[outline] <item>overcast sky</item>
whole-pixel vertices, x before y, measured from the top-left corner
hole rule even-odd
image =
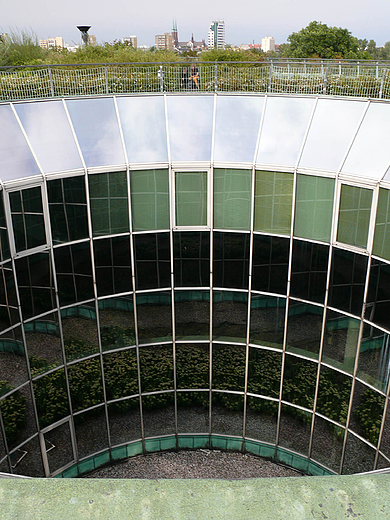
[[[363,0],[326,0],[322,3],[311,0],[270,0],[266,2],[243,0],[199,0],[195,2],[189,2],[173,0],[148,0],[133,2],[126,0],[68,0],[64,2],[41,0],[0,0],[1,9],[0,30],[8,32],[12,29],[33,31],[39,39],[58,36],[62,36],[65,41],[79,43],[81,37],[76,25],[91,25],[89,33],[96,35],[98,43],[108,42],[135,34],[138,38],[138,45],[154,45],[154,36],[172,30],[172,19],[176,18],[180,41],[189,40],[193,32],[195,40],[207,39],[208,27],[211,21],[221,19],[225,21],[226,29],[226,43],[237,45],[243,43],[260,43],[263,36],[273,36],[277,44],[285,43],[289,34],[296,32],[315,19],[328,25],[346,28],[358,38],[374,39],[379,47],[390,40],[390,0],[378,0],[374,3]]]

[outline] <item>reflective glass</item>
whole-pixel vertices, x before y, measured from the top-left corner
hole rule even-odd
[[[276,441],[277,421],[278,401],[273,401],[251,396],[248,396],[246,418],[246,437],[274,444]]]
[[[287,350],[310,357],[318,358],[320,345],[323,315],[323,308],[290,299],[288,313],[287,338]]]
[[[259,129],[264,102],[263,98],[247,96],[217,96],[216,122],[215,127],[214,161],[235,162],[246,162],[253,163]]]
[[[261,171],[256,171],[255,184],[254,230],[278,234],[290,234],[291,230],[292,196],[293,188],[293,175],[288,173]]]
[[[215,287],[225,287],[243,289],[248,289],[249,258],[249,250],[250,234],[232,233],[214,232],[214,243],[213,282]]]
[[[208,340],[210,335],[210,291],[175,291],[175,328],[176,340],[186,340],[203,339]]]
[[[20,317],[18,309],[18,304],[15,289],[16,285],[11,262],[7,262],[0,267],[0,331],[7,329],[11,326],[16,324],[20,321]]]
[[[314,460],[338,473],[340,469],[341,458],[343,446],[343,442],[345,431],[343,427],[335,425],[332,423],[320,417],[316,416],[314,425],[312,449],[311,456]]]
[[[10,258],[10,252],[8,236],[6,218],[5,219],[3,192],[0,195],[0,262]]]
[[[0,141],[0,179],[4,181],[40,174],[39,169],[28,146],[24,136],[9,105],[4,104],[0,106],[0,127],[7,130],[2,133],[2,137]]]
[[[386,412],[384,415],[384,426],[381,440],[380,449],[383,454],[387,457],[390,458],[390,412],[389,401],[387,398],[387,405]]]
[[[209,384],[210,344],[186,344],[176,343],[176,380],[178,389],[209,389]],[[202,398],[203,393],[198,396]]]
[[[347,474],[362,473],[374,470],[374,466],[376,451],[354,435],[349,432],[347,438],[342,474]]]
[[[84,160],[87,167],[100,166],[105,166],[125,163],[124,155],[113,98],[96,98],[94,99],[83,99],[67,100],[66,103]]]
[[[312,413],[300,410],[291,406],[284,405],[282,408],[279,430],[279,439],[278,444],[283,447],[287,448],[304,455],[308,456],[311,429]]]
[[[315,99],[296,98],[268,97],[267,101],[264,119],[261,134],[258,153],[256,163],[290,166],[295,166],[297,162],[309,121],[314,105]]]
[[[214,195],[214,228],[244,230],[250,230],[251,225],[252,175],[252,170],[214,169],[214,179],[213,183]]]
[[[372,258],[371,266],[366,308],[365,311],[365,318],[370,321],[387,329],[390,329],[390,265],[389,265]]]
[[[14,105],[33,150],[44,172],[47,173],[82,168],[82,164],[66,113],[63,105],[61,101],[48,101],[50,102],[18,103]]]
[[[168,229],[170,221],[169,212],[169,173],[167,169],[158,169],[154,170],[148,170],[130,171],[132,218],[133,231],[142,231],[162,229]]]
[[[138,384],[137,355],[135,348],[124,350],[103,355],[103,363],[105,382],[106,396],[109,401],[121,398],[135,395],[139,393]],[[117,407],[118,411],[127,411],[129,402],[126,400],[118,403]]]
[[[127,292],[132,290],[132,279],[130,255],[130,236],[121,236],[112,238],[97,240],[94,241],[94,252],[95,268],[98,296]]]
[[[273,398],[279,400],[282,357],[281,353],[250,347],[249,352],[248,384],[247,391],[250,393]],[[275,406],[275,402],[264,401],[269,404],[270,411]],[[277,413],[277,403],[274,412]]]
[[[31,373],[33,377],[46,372],[58,366],[63,364],[63,355],[60,334],[58,313],[54,312],[38,319],[24,324],[24,329]]]
[[[168,161],[164,99],[162,96],[148,96],[144,97],[140,96],[134,97],[133,96],[116,98],[128,159],[130,163],[156,162],[164,162]]]
[[[317,103],[316,107],[300,162],[299,167],[333,171],[338,171],[357,129],[360,120],[366,107],[366,102],[349,100],[322,99],[320,98]]]
[[[139,406],[139,398],[133,398],[131,399],[122,400],[108,405],[108,415],[111,443],[113,445],[119,445],[141,438],[141,423]]]
[[[173,349],[171,344],[169,345],[147,347],[143,347],[139,349],[141,387],[142,393],[166,390],[172,390],[174,386],[173,365]],[[157,405],[160,395],[154,396],[155,405]]]
[[[99,312],[100,334],[102,349],[104,351],[124,348],[135,344],[135,331],[134,320],[133,297],[131,295],[123,297],[99,300],[98,304]]]
[[[45,474],[43,466],[38,435],[35,436],[21,446],[10,455],[13,468],[13,473],[18,475],[27,476],[38,478],[44,478]],[[26,454],[26,456],[22,455]]]
[[[15,387],[18,387],[23,384],[28,380],[27,364],[26,359],[26,352],[22,341],[21,328],[17,327],[8,331],[0,336],[0,396],[5,394]]]
[[[317,370],[318,365],[316,363],[287,354],[285,358],[285,367],[283,383],[282,398],[285,401],[310,409],[312,409],[314,405],[314,397],[316,384]]]
[[[171,296],[171,292],[156,292],[152,293],[137,294],[137,309],[138,337],[140,343],[149,343],[163,341],[172,340],[172,317]]]
[[[378,444],[380,431],[382,423],[385,400],[385,396],[360,382],[356,381],[355,383],[350,424],[349,429],[353,431],[371,443],[375,446]]]
[[[43,428],[69,415],[69,411],[68,396],[66,386],[65,372],[63,368],[57,370],[37,379],[33,383],[35,402],[37,410],[40,428]]]
[[[378,179],[383,177],[389,165],[389,158],[387,144],[387,136],[390,129],[390,105],[371,102],[349,152],[341,171]],[[377,131],[380,127],[380,132]]]
[[[151,437],[171,434],[175,434],[175,418],[174,397],[173,391],[161,394],[144,396],[142,398],[142,409],[143,417],[144,435],[146,438]]]
[[[253,234],[253,256],[252,289],[258,291],[287,294],[287,282],[289,258],[290,242],[288,238],[277,237]]]
[[[177,423],[178,433],[209,433],[209,392],[177,392]]]
[[[167,96],[167,109],[170,147],[171,153],[171,161],[211,161],[211,153],[213,114],[214,100],[214,96]]]
[[[323,241],[330,242],[333,210],[334,188],[334,179],[297,174],[297,184],[295,206],[294,235],[304,238]]]
[[[366,323],[364,323],[362,339],[361,340],[357,376],[381,391],[386,392],[388,387],[390,372],[390,344],[389,335],[379,329],[373,327]]]
[[[200,171],[198,172],[175,172],[175,214],[176,226],[207,226],[207,171]]]
[[[325,245],[311,243],[298,240],[293,240],[293,247],[291,277],[291,295],[298,298],[320,303],[324,303],[326,286],[328,266],[329,247]]]
[[[184,231],[173,233],[174,251],[174,279],[176,287],[208,287],[210,284],[210,233],[205,231]]]
[[[373,254],[377,255],[387,260],[390,260],[390,190],[380,188],[379,192],[379,196],[376,219],[374,240],[373,247]]]
[[[166,287],[170,287],[171,283],[170,246],[169,233],[155,233],[151,234],[134,235],[134,251],[136,271],[136,286],[137,290],[149,289]]]
[[[222,341],[226,340],[229,341],[246,342],[246,337],[248,306],[248,294],[243,292],[223,291],[213,291],[213,339]]]
[[[50,473],[53,473],[68,464],[74,461],[73,451],[71,439],[70,426],[69,422],[67,422],[47,432],[44,437]]]
[[[212,354],[212,388],[216,390],[228,390],[242,392],[244,391],[245,379],[246,353],[245,346],[219,345],[213,343]]]
[[[339,215],[339,219],[337,235],[337,240],[344,243],[360,247],[366,248],[368,235],[371,209],[372,194],[372,190],[348,185],[342,185],[341,189]]]
[[[70,365],[68,368],[69,386],[73,411],[79,411],[97,405],[103,401],[103,392],[101,366],[99,357],[95,357]]]
[[[358,343],[360,324],[359,320],[341,314],[334,311],[328,310],[326,317],[323,351],[323,362],[327,363],[335,367],[352,374],[353,372]]]
[[[335,370],[322,366],[319,379],[319,387],[317,401],[317,412],[342,425],[346,425],[352,382],[352,378]]]
[[[0,383],[1,387],[0,394],[9,394],[5,397],[0,397],[0,406],[5,432],[7,444],[10,450],[24,442],[37,433],[37,427],[34,418],[35,410],[34,412],[32,397],[30,387],[28,383],[17,390],[10,389],[8,384]],[[40,451],[38,448],[37,453],[37,459],[41,459]],[[18,414],[15,415],[14,410],[18,410]],[[33,465],[32,461],[29,462]],[[10,394],[10,390],[13,390]]]
[[[278,348],[282,348],[283,344],[285,313],[286,299],[282,298],[270,296],[265,296],[252,294],[251,302],[250,325],[250,342],[256,344]]]
[[[242,437],[243,433],[243,420],[244,396],[232,393],[224,393],[215,391],[212,395],[211,432],[224,435],[233,435]]]
[[[17,252],[43,245],[46,243],[46,237],[42,203],[41,186],[13,192],[9,194],[14,235],[16,248]]]
[[[67,362],[94,354],[99,352],[99,348],[97,324],[95,307],[91,306],[84,305],[71,307],[61,310],[62,325],[64,345]]]
[[[106,420],[104,412],[104,406],[79,414],[74,419],[78,456],[82,458],[107,448],[108,444],[108,436]]]

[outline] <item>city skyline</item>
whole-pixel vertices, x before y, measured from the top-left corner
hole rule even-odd
[[[155,35],[170,31],[172,27],[172,19],[176,19],[180,38],[184,40],[190,39],[193,32],[195,40],[207,39],[207,31],[212,20],[223,19],[226,25],[226,43],[236,45],[243,43],[261,43],[261,38],[267,35],[273,35],[277,44],[285,43],[292,32],[297,32],[315,19],[328,25],[346,28],[357,38],[374,39],[379,47],[390,39],[387,21],[390,11],[390,5],[381,0],[373,13],[370,5],[360,0],[354,2],[347,0],[341,4],[332,0],[324,5],[314,5],[307,0],[299,0],[293,4],[282,0],[262,5],[255,5],[245,0],[237,12],[237,5],[230,2],[214,2],[211,8],[205,0],[197,4],[196,18],[189,6],[171,1],[163,4],[150,0],[146,5],[140,4],[133,5],[129,8],[119,0],[113,0],[108,11],[107,4],[97,0],[93,3],[89,0],[81,4],[71,0],[67,4],[66,12],[41,0],[38,0],[32,4],[24,0],[3,4],[0,32],[10,32],[11,29],[33,31],[39,40],[61,35],[65,41],[78,44],[81,40],[76,26],[84,23],[92,26],[91,33],[96,34],[98,43],[115,41],[130,35],[138,35],[138,45],[153,45]]]

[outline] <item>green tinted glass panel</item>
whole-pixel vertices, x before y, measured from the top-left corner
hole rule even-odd
[[[348,185],[342,185],[341,192],[339,215],[339,223],[338,227],[337,240],[344,243],[365,248],[367,244],[372,196],[372,190]]]
[[[334,179],[329,178],[301,175],[297,175],[297,182],[296,201],[295,205],[296,209],[294,227],[294,234],[299,237],[330,242],[332,219],[334,192]]]
[[[250,230],[251,200],[252,170],[224,169],[214,169],[214,228],[224,229]]]
[[[169,229],[169,181],[167,168],[159,170],[153,170],[131,171],[130,175],[131,195],[132,213],[133,231],[139,231],[165,229]]]
[[[292,199],[293,187],[293,174],[277,172],[256,171],[255,186],[255,201],[254,230],[258,231],[282,234],[290,234],[291,228]]]
[[[46,240],[45,229],[40,187],[35,187],[17,192],[10,193],[10,201],[12,218],[15,241],[16,248],[18,252],[27,249],[33,248],[45,244]]]
[[[93,235],[95,236],[118,233],[129,231],[129,219],[126,172],[112,172],[89,176],[89,185],[92,221]]]
[[[373,248],[373,253],[385,259],[390,260],[390,190],[380,189],[379,194],[378,206],[376,220],[374,241]]]
[[[207,226],[207,172],[176,172],[175,177],[176,205],[175,203],[176,213],[176,226]]]

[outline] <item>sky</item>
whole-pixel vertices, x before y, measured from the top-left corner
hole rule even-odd
[[[0,0],[0,32],[23,31],[32,32],[40,39],[51,37],[62,36],[66,42],[80,44],[80,33],[75,26],[82,25],[91,25],[89,34],[96,35],[97,43],[112,42],[125,36],[136,35],[138,39],[138,45],[154,45],[154,36],[172,30],[172,20],[176,18],[180,41],[190,40],[192,32],[196,41],[207,39],[208,27],[212,20],[225,20],[225,40],[227,44],[238,45],[242,43],[260,43],[263,36],[273,36],[277,44],[285,43],[292,32],[297,32],[315,19],[330,26],[346,28],[358,39],[376,40],[377,47],[390,40],[390,0],[377,0],[374,5],[364,0],[327,0],[321,3],[310,0],[273,0],[266,2],[246,0],[197,0],[197,2],[186,2],[175,0],[147,0],[141,1],[117,0],[68,0],[62,4],[45,0]]]

